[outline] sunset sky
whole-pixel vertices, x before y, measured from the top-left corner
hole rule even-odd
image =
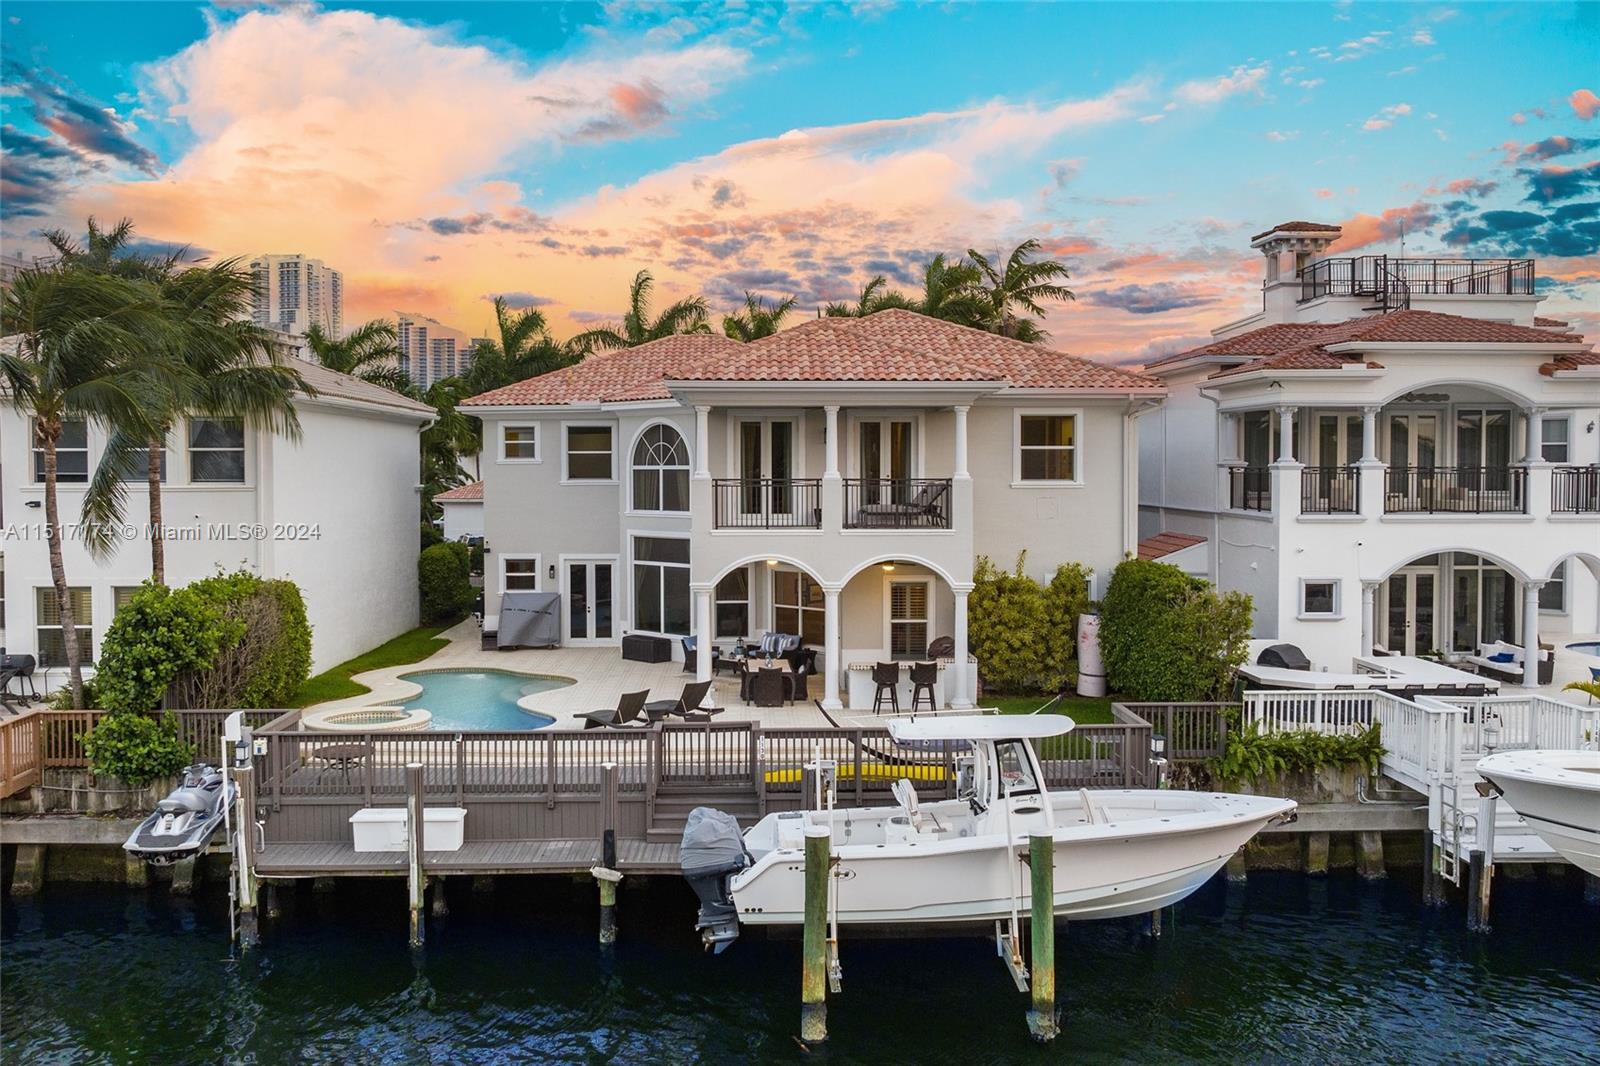
[[[619,316],[628,279],[642,267],[658,276],[662,300],[701,291],[720,312],[751,290],[799,297],[803,308],[850,296],[878,272],[906,289],[933,252],[997,251],[1033,235],[1069,264],[1078,300],[1050,314],[1051,346],[1126,364],[1182,346],[1259,305],[1260,262],[1248,235],[1290,218],[1343,223],[1342,249],[1397,253],[1402,223],[1408,254],[1539,257],[1542,309],[1600,338],[1600,12],[1596,4],[966,5],[764,5],[61,3],[7,1],[3,9],[4,250],[28,255],[41,229],[129,215],[146,241],[184,243],[211,257],[303,251],[345,272],[347,324],[405,309],[481,334],[495,294],[544,307],[559,335]]]

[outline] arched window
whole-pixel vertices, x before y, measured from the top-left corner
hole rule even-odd
[[[633,508],[637,511],[660,512],[687,512],[689,508],[689,453],[682,436],[670,425],[658,423],[648,427],[641,435],[633,451]]]

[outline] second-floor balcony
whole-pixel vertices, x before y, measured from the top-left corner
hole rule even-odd
[[[1505,513],[1522,514],[1527,510],[1527,468],[1511,466],[1391,466],[1385,472],[1384,509],[1386,513],[1467,514]]]
[[[1368,298],[1383,306],[1402,306],[1413,296],[1461,296],[1533,295],[1535,287],[1534,259],[1399,258],[1382,255],[1319,259],[1298,271],[1302,302],[1329,296],[1354,296]]]
[[[952,480],[948,478],[900,479],[856,479],[844,479],[843,526],[850,529],[950,529],[952,516]]]
[[[714,479],[714,529],[814,529],[822,526],[821,483],[819,479],[762,478]]]
[[[1591,514],[1600,513],[1600,465],[1584,466],[1559,466],[1552,473],[1551,509],[1553,513],[1578,514]]]
[[[842,528],[856,530],[947,530],[953,527],[953,478],[852,478],[840,480]],[[713,479],[714,530],[778,530],[819,529],[823,527],[823,495],[826,485],[822,479],[754,478]]]

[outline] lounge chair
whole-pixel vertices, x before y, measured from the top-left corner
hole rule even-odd
[[[648,690],[622,694],[615,709],[606,709],[575,715],[584,721],[583,729],[604,728],[640,728],[648,725],[650,720],[642,715],[649,695]]]
[[[858,527],[905,528],[926,526],[943,527],[946,523],[942,501],[950,487],[947,481],[924,482],[911,497],[903,503],[889,502],[865,503],[858,510],[856,519]],[[893,485],[891,481],[883,485]]]
[[[686,684],[679,699],[647,702],[644,706],[644,710],[652,724],[660,721],[671,715],[677,715],[687,720],[708,720],[717,713],[721,713],[722,708],[706,708],[700,707],[711,690],[712,683],[708,681]]]

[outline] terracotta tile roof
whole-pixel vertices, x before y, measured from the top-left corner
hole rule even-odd
[[[482,502],[484,498],[484,485],[481,479],[434,495],[434,502]]]
[[[1452,343],[1486,345],[1571,342],[1577,351],[1587,347],[1580,336],[1552,332],[1549,328],[1523,326],[1429,311],[1403,310],[1380,315],[1366,316],[1337,323],[1294,323],[1269,326],[1166,357],[1149,365],[1158,366],[1198,356],[1236,356],[1242,361],[1216,371],[1214,378],[1264,369],[1336,369],[1358,361],[1375,368],[1382,365],[1347,352],[1328,352],[1328,346],[1350,342],[1385,343]]]
[[[1291,221],[1276,225],[1268,230],[1254,235],[1250,238],[1252,242],[1276,232],[1326,232],[1337,233],[1342,232],[1342,227],[1335,225],[1302,221]]]
[[[1140,540],[1137,545],[1137,554],[1139,559],[1144,560],[1158,559],[1182,549],[1207,542],[1205,537],[1173,532],[1163,532]]]
[[[1570,322],[1563,320],[1540,316],[1536,316],[1534,320],[1534,326],[1540,328],[1556,328],[1565,329],[1570,328]]]
[[[669,398],[668,381],[837,382],[979,382],[1001,387],[1052,389],[1097,389],[1160,392],[1164,385],[1149,376],[894,308],[862,318],[819,318],[747,344],[708,335],[674,337],[618,352],[592,356],[581,364],[483,394],[466,402],[472,406],[614,402]]]
[[[671,398],[662,381],[666,372],[742,349],[741,343],[722,336],[708,334],[675,335],[631,348],[594,354],[577,364],[484,393],[463,402],[462,406],[549,405]]]
[[[1542,364],[1539,369],[1541,374],[1550,376],[1559,371],[1577,370],[1581,367],[1600,366],[1600,353],[1590,352],[1582,352],[1562,355],[1549,362]]]

